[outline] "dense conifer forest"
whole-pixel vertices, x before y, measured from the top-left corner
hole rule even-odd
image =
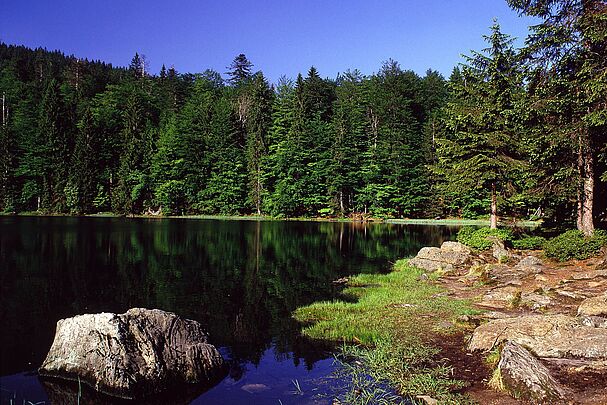
[[[126,69],[50,51],[0,43],[0,94],[3,100],[0,134],[0,211],[85,214],[109,211],[120,214],[259,214],[280,217],[484,217],[538,218],[575,225],[588,234],[605,219],[607,202],[606,172],[607,118],[607,8],[604,0],[537,1],[509,0],[512,9],[540,18],[522,49],[514,49],[512,39],[495,23],[486,34],[487,49],[469,52],[464,64],[456,66],[448,79],[430,69],[422,77],[391,59],[378,65],[377,73],[367,76],[354,69],[327,80],[313,66],[304,74],[270,83],[244,54],[237,55],[225,72],[182,73],[169,66],[150,73],[144,58],[136,53]]]

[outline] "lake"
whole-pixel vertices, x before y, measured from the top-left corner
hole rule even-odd
[[[230,374],[216,386],[187,402],[198,404],[258,404],[329,403],[338,383],[331,375],[335,368],[330,348],[300,337],[300,325],[290,317],[293,309],[313,302],[338,297],[339,289],[331,281],[350,274],[388,272],[395,260],[415,254],[422,246],[437,245],[455,235],[457,227],[374,223],[123,218],[21,217],[0,217],[0,403],[44,402],[68,402],[68,391],[40,383],[35,371],[42,362],[52,342],[57,320],[77,314],[103,312],[123,312],[132,307],[160,308],[201,322],[209,332],[210,342],[217,346],[230,364]]]

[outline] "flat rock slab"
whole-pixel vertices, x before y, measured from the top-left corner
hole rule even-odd
[[[578,315],[583,316],[600,316],[604,317],[607,316],[607,294],[603,295],[586,299],[581,303],[578,309]]]
[[[479,350],[488,351],[505,341],[512,341],[527,348],[537,356],[553,358],[573,358],[602,359],[607,358],[607,329],[588,326],[583,325],[577,318],[563,315],[532,315],[519,317],[493,320],[476,328],[468,347],[472,351]]]
[[[527,350],[523,347],[513,342],[507,342],[503,348],[498,366],[500,373],[502,386],[512,395],[517,398],[523,398],[537,404],[544,403],[561,403],[567,396],[566,389],[552,376],[547,368]]]
[[[519,287],[511,286],[504,287],[495,288],[487,292],[483,297],[481,302],[476,304],[483,307],[494,308],[507,308],[512,306],[521,299],[521,290]]]
[[[209,384],[222,377],[225,371],[223,360],[216,348],[207,342],[207,336],[198,322],[181,318],[175,314],[158,310],[134,308],[123,314],[106,313],[81,315],[58,321],[55,338],[48,354],[39,371],[42,377],[55,377],[73,380],[79,379],[100,392],[125,398],[138,398],[163,391],[179,384]]]

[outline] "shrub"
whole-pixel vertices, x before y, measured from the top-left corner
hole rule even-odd
[[[600,230],[595,231],[593,235],[589,237],[585,236],[581,231],[575,230],[571,230],[549,240],[544,244],[544,248],[546,256],[554,258],[560,261],[565,261],[571,259],[576,259],[583,260],[598,254],[601,247],[607,245],[607,232]]]
[[[464,227],[457,233],[457,241],[477,250],[486,250],[492,247],[493,243],[488,237],[494,237],[506,242],[512,241],[512,234],[510,230],[504,229],[499,229],[481,228],[477,229],[470,227]]]
[[[520,239],[512,241],[514,249],[527,250],[537,250],[542,249],[546,241],[545,237],[537,236],[525,236]]]

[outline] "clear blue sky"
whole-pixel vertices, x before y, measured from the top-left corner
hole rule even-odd
[[[173,65],[180,72],[200,72],[209,67],[223,74],[234,57],[243,52],[273,82],[283,74],[292,78],[314,65],[323,77],[335,77],[338,72],[356,68],[365,74],[375,73],[386,59],[392,58],[400,62],[402,67],[422,74],[430,67],[448,76],[452,68],[461,61],[460,54],[485,47],[481,35],[487,34],[493,18],[497,17],[505,32],[524,40],[530,20],[519,16],[508,8],[505,0],[265,0],[190,0],[186,1],[154,0],[3,0],[0,9],[0,40],[7,43],[61,50],[68,54],[106,61],[116,65],[128,65],[135,52],[146,55],[152,72],[158,72],[162,64]]]

